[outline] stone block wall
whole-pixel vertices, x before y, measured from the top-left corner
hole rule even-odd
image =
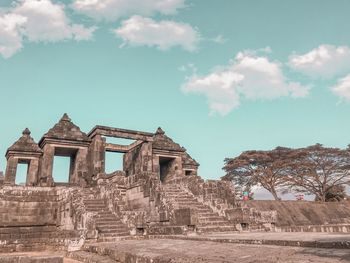
[[[51,188],[43,188],[23,187],[19,186],[13,187],[9,186],[5,186],[0,189],[0,226],[4,227],[23,226],[34,226],[55,225],[56,227],[58,216],[58,210],[57,195],[55,190]]]
[[[235,201],[235,192],[233,187],[230,182],[215,180],[210,180],[204,181],[200,176],[191,175],[174,180],[170,183],[181,185],[180,186],[184,189],[188,191],[192,194],[201,202],[209,206],[216,212],[220,215],[225,216],[225,210],[233,208],[236,206]]]
[[[240,203],[242,207],[252,208],[256,210],[265,211],[277,211],[276,225],[277,227],[300,226],[342,224],[350,224],[350,202],[331,202],[327,203],[303,201],[287,201],[258,200],[254,201],[248,201]]]

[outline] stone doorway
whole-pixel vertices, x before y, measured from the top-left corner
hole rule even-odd
[[[58,147],[55,150],[53,160],[53,168],[52,177],[56,185],[66,185],[70,184],[75,183],[75,178],[74,177],[76,166],[76,158],[78,150],[74,148],[70,148]]]
[[[173,175],[174,175],[175,171],[174,162],[175,164],[175,158],[171,157],[159,157],[159,174],[160,180],[162,183],[166,183],[167,180]]]

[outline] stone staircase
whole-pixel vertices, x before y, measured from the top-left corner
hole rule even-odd
[[[96,228],[99,233],[99,239],[103,239],[113,237],[127,236],[130,235],[130,232],[126,225],[115,215],[111,212],[109,210],[103,199],[85,199],[83,200],[86,210],[86,211],[96,213],[95,218]]]
[[[112,263],[121,262],[119,261],[114,260],[107,255],[100,255],[96,253],[82,250],[81,251],[69,252],[66,257],[71,259],[76,260],[79,262],[88,263]]]
[[[198,225],[196,225],[196,230],[198,233],[221,232],[232,231],[236,231],[236,227],[228,221],[225,217],[221,216],[213,211],[209,206],[204,204],[200,202],[192,195],[178,186],[176,185],[169,184],[167,185],[163,185],[163,192],[168,200],[172,203],[174,208],[192,208],[197,211],[198,219]]]

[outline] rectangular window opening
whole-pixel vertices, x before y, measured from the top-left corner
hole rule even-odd
[[[136,140],[122,138],[110,137],[103,137],[106,139],[106,143],[110,143],[120,145],[125,145],[123,146],[129,145],[135,142]]]
[[[106,152],[105,161],[105,170],[107,174],[110,173],[112,173],[116,171],[123,171],[123,159],[124,155],[123,153],[111,152]]]
[[[28,167],[30,166],[26,163],[18,163],[17,168],[15,182],[16,185],[20,185],[23,186],[27,183],[26,182],[28,171]]]
[[[71,157],[54,156],[53,171],[53,178],[54,182],[61,183],[69,183],[70,176],[71,170],[70,172],[71,166]]]

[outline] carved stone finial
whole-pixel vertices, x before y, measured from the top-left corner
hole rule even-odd
[[[63,118],[62,116],[61,121],[66,121],[70,122],[71,120],[66,112],[65,114],[64,112]]]
[[[166,133],[161,129],[163,128],[159,127],[158,128],[156,132],[156,135],[163,135]]]
[[[24,135],[29,136],[31,133],[29,129],[27,128],[21,133]]]

